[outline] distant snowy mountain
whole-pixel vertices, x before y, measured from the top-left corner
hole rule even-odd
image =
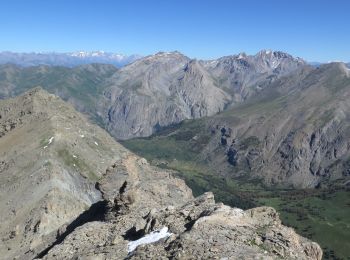
[[[84,64],[95,63],[99,63],[112,64],[118,67],[121,67],[134,61],[142,57],[138,55],[131,55],[129,56],[121,54],[107,52],[101,51],[93,51],[89,52],[79,51],[78,52],[58,53],[54,52],[44,53],[34,53],[36,52],[28,53],[4,52],[0,52],[0,64],[12,63],[18,65],[27,67],[28,66],[43,65],[56,66],[61,66],[72,67]]]

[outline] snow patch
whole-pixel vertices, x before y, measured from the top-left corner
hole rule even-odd
[[[81,139],[82,138],[86,137],[84,135],[80,135]]]
[[[129,253],[135,250],[138,246],[142,245],[149,244],[159,241],[161,239],[166,238],[172,235],[172,233],[168,232],[168,227],[163,227],[160,231],[156,231],[152,232],[137,240],[129,242],[128,245],[128,253]]]
[[[44,147],[45,150],[48,146],[49,145],[51,144],[54,138],[55,137],[51,137],[49,140],[48,144],[45,146]]]
[[[243,59],[247,56],[243,53],[239,53],[239,57],[238,55],[237,59]]]
[[[97,147],[98,145],[98,143],[96,142],[94,142]]]
[[[48,146],[50,144],[51,144],[54,138],[55,137],[51,137],[49,140]]]

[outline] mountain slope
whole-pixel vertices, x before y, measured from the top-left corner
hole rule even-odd
[[[258,93],[261,89],[280,77],[293,72],[298,69],[306,66],[305,62],[281,52],[261,52],[253,56],[231,56],[212,61],[200,61],[192,60],[177,52],[160,53],[143,58],[121,69],[108,81],[105,93],[104,114],[109,114],[104,120],[110,133],[118,139],[127,139],[138,136],[148,136],[163,127],[178,123],[185,119],[190,119],[213,115],[224,110],[228,105],[243,101],[249,97]]]
[[[305,188],[315,187],[322,183],[339,179],[348,180],[347,166],[350,156],[348,140],[350,123],[348,114],[349,106],[347,99],[350,93],[350,85],[349,70],[341,62],[322,66],[318,69],[306,68],[298,73],[278,80],[271,84],[255,98],[213,117],[206,118],[192,122],[186,123],[172,130],[164,131],[163,135],[153,137],[155,141],[159,140],[174,139],[187,142],[187,150],[195,155],[195,160],[204,163],[209,163],[211,169],[222,172],[223,176],[229,176],[264,179],[265,184],[291,186]],[[152,137],[148,142],[152,144]]]
[[[182,180],[173,177],[173,173],[149,165],[146,160],[136,156],[114,141],[105,131],[91,124],[68,104],[57,97],[37,88],[30,91],[19,97],[0,102],[0,184],[0,218],[3,224],[0,228],[1,239],[0,252],[3,259],[30,259],[34,258],[55,259],[68,259],[98,257],[104,259],[117,258],[171,257],[179,258],[195,254],[202,258],[222,257],[226,256],[236,258],[242,256],[247,258],[265,256],[274,259],[281,257],[289,257],[293,259],[321,259],[322,251],[318,245],[296,234],[293,230],[282,225],[275,210],[265,207],[244,211],[216,203],[210,193],[194,199],[191,191]],[[151,240],[158,243],[142,242],[155,235],[159,229],[163,229],[161,238],[170,238]],[[214,234],[218,236],[216,242],[209,238]],[[206,250],[217,246],[216,250]]]
[[[231,56],[226,56],[210,62],[204,62],[205,66],[217,80],[220,87],[234,93],[236,103],[246,99],[262,90],[266,85],[270,84],[277,79],[290,73],[293,72],[306,65],[306,62],[299,58],[295,58],[288,54],[283,52],[267,50],[263,50],[254,55],[247,55],[243,53]]]
[[[105,90],[105,97],[104,114],[109,114],[105,121],[109,132],[116,137],[121,139],[125,139],[135,136],[148,136],[160,128],[166,126],[173,124],[178,123],[187,118],[197,118],[217,113],[223,110],[225,106],[230,100],[230,96],[222,90],[216,86],[214,81],[208,73],[199,62],[190,59],[177,52],[173,53],[159,53],[155,55],[147,57],[123,68],[112,76],[108,83],[112,85]]]

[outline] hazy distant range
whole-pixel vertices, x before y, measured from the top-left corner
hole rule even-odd
[[[58,66],[72,67],[85,64],[96,63],[114,64],[117,67],[121,67],[134,61],[142,57],[139,55],[126,55],[108,52],[101,51],[83,52],[85,51],[71,52],[62,53],[54,52],[39,52],[21,53],[5,51],[0,53],[0,64],[11,63],[26,67],[39,65]]]

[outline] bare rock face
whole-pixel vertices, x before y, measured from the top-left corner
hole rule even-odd
[[[212,193],[206,193],[194,199],[192,193],[183,180],[174,177],[174,173],[149,165],[146,160],[133,154],[117,143],[101,129],[92,125],[60,99],[40,89],[35,89],[20,97],[0,102],[1,125],[7,125],[9,121],[19,123],[13,128],[5,131],[0,140],[1,170],[0,203],[1,233],[0,255],[6,259],[141,259],[149,258],[198,259],[226,258],[231,259],[241,258],[246,259],[258,258],[321,259],[322,251],[318,245],[296,234],[293,230],[282,225],[275,209],[263,207],[244,211],[215,202]]]
[[[229,207],[220,203],[216,205],[212,193],[206,193],[179,206],[170,205],[166,207],[152,208],[147,215],[135,217],[139,213],[131,211],[125,215],[119,215],[113,220],[106,222],[93,222],[86,224],[75,231],[66,238],[63,243],[55,246],[45,255],[43,259],[88,259],[93,256],[97,259],[144,259],[260,259],[322,259],[322,251],[319,245],[296,234],[294,230],[282,225],[277,213],[273,208],[263,207],[244,211],[240,209]],[[132,251],[127,251],[131,243],[136,243],[145,238],[150,239],[154,234],[161,233],[165,227],[168,235],[154,242],[144,241]],[[116,232],[121,232],[120,236]],[[134,220],[135,224],[131,224]]]
[[[100,114],[106,115],[105,120],[108,131],[114,136],[120,139],[125,139],[135,136],[149,136],[157,130],[162,127],[181,122],[183,119],[196,118],[215,114],[223,110],[230,101],[231,97],[228,93],[218,87],[215,81],[199,61],[192,60],[177,52],[172,53],[160,53],[140,59],[129,66],[124,67],[112,76],[107,83],[107,87],[104,95],[105,99],[100,108],[105,111]]]

